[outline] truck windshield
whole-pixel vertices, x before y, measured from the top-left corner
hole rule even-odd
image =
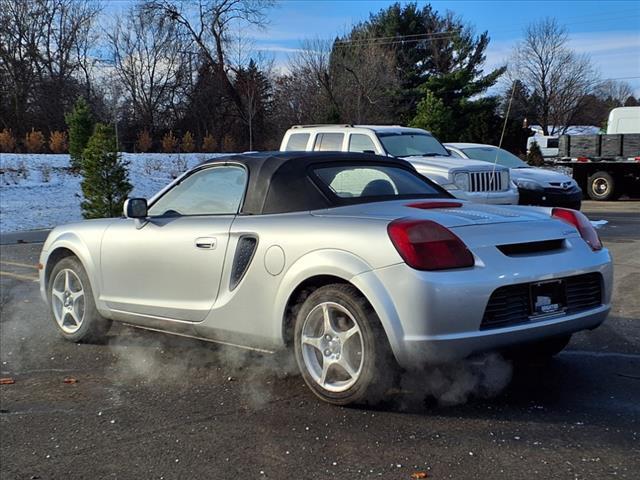
[[[411,132],[382,132],[377,134],[387,153],[397,157],[422,156],[449,156],[449,154],[440,142],[431,135]]]
[[[530,166],[506,150],[495,147],[475,147],[471,148],[465,148],[461,150],[471,159],[484,161],[500,165],[511,168],[527,168]]]

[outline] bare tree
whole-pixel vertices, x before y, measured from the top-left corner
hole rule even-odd
[[[391,122],[395,117],[389,93],[392,89],[399,87],[399,80],[396,74],[396,57],[393,51],[372,43],[361,43],[353,46],[340,44],[335,44],[331,57],[332,71],[337,87],[337,95],[341,104],[342,120],[351,123],[382,123]]]
[[[191,73],[189,57],[189,41],[185,42],[173,22],[169,19],[150,10],[134,5],[126,15],[125,19],[119,17],[113,32],[108,36],[117,74],[126,92],[131,99],[134,116],[141,122],[142,126],[152,132],[160,126],[161,120],[168,120],[168,113],[173,109],[179,98],[182,91],[191,84]]]
[[[338,41],[334,42],[318,39],[303,42],[301,51],[290,60],[290,82],[294,79],[306,86],[307,93],[314,88],[318,91],[315,95],[320,97],[329,108],[323,112],[325,118],[316,118],[316,121],[337,121],[353,123],[386,122],[395,117],[392,110],[390,90],[399,86],[396,70],[395,52],[388,48],[384,48],[374,42],[361,40],[353,43]],[[319,109],[313,108],[317,114]],[[301,97],[301,103],[305,103]]]
[[[250,60],[246,68],[240,67],[236,74],[235,85],[242,99],[243,108],[240,112],[240,117],[242,121],[248,128],[249,140],[249,150],[253,150],[254,146],[254,131],[257,117],[269,112],[272,94],[270,78],[272,71],[273,63],[259,58],[259,61]]]
[[[626,82],[611,80],[606,80],[596,86],[595,95],[613,106],[623,106],[628,98],[632,96],[634,92],[632,87]]]
[[[194,0],[190,2],[178,2],[170,0],[148,0],[146,4],[146,8],[158,14],[163,15],[181,28],[184,34],[192,40],[205,60],[211,65],[222,83],[227,94],[240,112],[244,110],[243,100],[233,83],[236,66],[230,61],[229,44],[235,40],[232,34],[249,26],[263,27],[266,23],[266,11],[273,5],[273,0]]]
[[[587,56],[577,54],[569,48],[567,30],[558,24],[555,19],[549,18],[532,24],[525,30],[525,38],[516,48],[511,58],[509,74],[513,81],[518,80],[532,93],[532,108],[533,120],[540,124],[545,135],[564,133],[580,109],[584,98],[593,91],[598,81],[598,76]]]
[[[327,110],[328,104],[325,100],[325,96],[315,79],[311,71],[306,68],[298,67],[278,77],[274,81],[274,121],[278,133],[283,134],[292,125],[322,122],[327,116]]]
[[[36,110],[40,112],[41,120],[47,123],[63,123],[64,110],[74,99],[74,88],[79,82],[79,74],[88,61],[88,53],[93,40],[93,25],[100,10],[100,5],[90,0],[0,0],[0,76],[3,80],[3,90],[11,100],[12,106],[11,111],[17,130],[26,129],[25,118]]]
[[[337,96],[337,91],[336,79],[331,70],[331,58],[332,44],[330,41],[317,38],[316,39],[303,41],[300,51],[293,57],[290,60],[289,70],[293,73],[292,78],[297,78],[307,84],[315,85],[315,88],[321,91],[323,96],[333,111],[333,116],[339,117],[341,106]]]
[[[23,2],[11,0],[0,0],[0,70],[3,82],[2,89],[2,96],[3,102],[10,99],[11,105],[6,109],[12,114],[13,126],[21,135],[21,130],[26,130],[24,119],[28,106],[33,94],[33,90],[38,78],[38,52],[43,41],[44,31],[45,5],[38,1],[33,0]],[[10,120],[6,116],[4,122]]]

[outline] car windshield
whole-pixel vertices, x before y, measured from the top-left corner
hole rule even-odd
[[[340,198],[395,197],[423,197],[445,196],[427,180],[417,174],[405,169],[391,166],[371,165],[344,165],[339,166],[323,167],[314,169],[315,176],[334,194]]]
[[[387,153],[397,157],[422,156],[449,156],[449,154],[442,144],[435,138],[427,133],[401,132],[386,132],[382,133],[376,133]]]
[[[500,165],[511,168],[527,168],[530,166],[516,156],[505,150],[500,148],[487,146],[489,147],[471,147],[462,149],[465,154],[471,159],[479,160],[497,164]]]

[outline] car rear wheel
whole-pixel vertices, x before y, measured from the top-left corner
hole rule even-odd
[[[321,287],[308,296],[297,314],[295,326],[295,356],[303,378],[313,393],[323,400],[333,404],[344,405],[354,403],[378,401],[390,384],[397,368],[384,331],[377,316],[369,304],[352,285],[334,284]]]
[[[81,262],[76,257],[66,257],[57,263],[53,269],[48,286],[48,295],[51,314],[58,331],[65,339],[75,342],[99,342],[103,341],[111,325],[111,321],[103,318],[97,311],[90,282]]]
[[[587,188],[587,195],[593,200],[605,201],[608,200],[613,200],[617,198],[616,183],[613,177],[608,173],[603,171],[599,171],[588,177]]]

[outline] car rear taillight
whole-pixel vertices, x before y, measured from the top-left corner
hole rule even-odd
[[[601,241],[595,229],[586,216],[579,211],[562,208],[553,208],[552,213],[552,217],[559,219],[573,226],[577,229],[581,236],[594,252],[603,249]]]
[[[387,228],[390,239],[401,256],[410,267],[420,270],[439,270],[470,267],[474,266],[474,259],[472,254],[461,240],[455,234],[445,227],[433,221],[404,218],[392,221]]]

